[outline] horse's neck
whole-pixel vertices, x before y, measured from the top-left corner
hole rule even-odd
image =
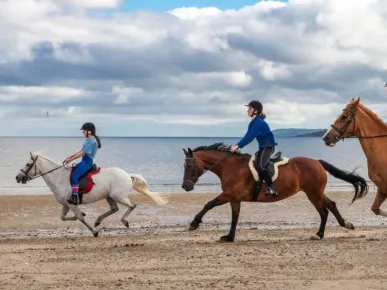
[[[361,118],[357,119],[358,125],[358,130],[357,135],[365,137],[370,136],[374,136],[387,135],[387,126],[379,120],[374,116],[367,112],[362,110]],[[360,138],[359,140],[363,150],[369,162],[376,162],[381,161],[385,162],[384,157],[386,157],[387,159],[387,155],[384,155],[383,153],[387,144],[387,137],[371,138]]]
[[[41,158],[43,159],[38,159],[40,164],[41,173],[43,174],[42,178],[43,178],[47,185],[49,187],[56,197],[59,200],[62,195],[67,192],[69,185],[69,178],[70,172],[64,167],[59,167],[62,165],[55,162]],[[48,172],[52,170],[52,172]]]
[[[201,159],[204,164],[206,169],[208,169],[215,174],[220,178],[225,168],[226,168],[225,163],[227,163],[228,159],[227,154],[230,158],[232,156],[228,153],[212,151],[210,152],[205,152],[204,150],[199,158]]]

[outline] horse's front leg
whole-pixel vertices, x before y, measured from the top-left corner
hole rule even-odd
[[[207,203],[201,211],[196,215],[194,219],[191,223],[189,229],[190,231],[195,230],[197,229],[202,221],[203,216],[210,210],[215,207],[225,204],[229,202],[229,200],[225,194],[223,193],[222,193],[214,199]]]
[[[79,220],[93,233],[94,237],[98,237],[98,230],[94,229],[90,224],[85,221],[83,214],[79,208],[78,206],[74,205],[69,205],[71,209],[74,213],[77,219]]]
[[[223,235],[220,239],[221,242],[233,242],[235,237],[237,223],[238,223],[241,202],[231,202],[230,205],[231,205],[232,213],[232,219],[230,231],[228,235],[224,236]]]
[[[64,221],[73,221],[77,220],[77,217],[75,215],[70,217],[66,217],[66,216],[70,209],[68,206],[64,206],[62,207],[61,220]],[[86,214],[82,212],[80,213],[84,216],[86,216]]]

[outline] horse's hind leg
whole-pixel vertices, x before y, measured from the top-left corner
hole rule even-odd
[[[110,207],[110,210],[103,214],[98,217],[94,225],[95,227],[99,226],[104,219],[113,214],[119,211],[118,205],[117,204],[111,197],[107,197],[106,200],[108,203]]]
[[[387,217],[387,212],[380,209],[380,207],[383,203],[386,200],[387,196],[385,193],[383,193],[378,189],[373,203],[371,209],[374,213],[376,215],[380,215],[386,217]]]
[[[316,240],[321,240],[324,236],[325,229],[328,216],[329,212],[324,202],[325,198],[323,197],[325,196],[323,192],[309,191],[305,190],[305,194],[306,193],[308,198],[315,207],[319,214],[321,218],[320,226],[318,231],[315,235],[311,236],[311,239]]]
[[[224,193],[222,193],[214,199],[207,203],[201,211],[196,215],[194,219],[191,223],[189,229],[190,231],[195,230],[197,229],[202,221],[203,216],[210,210],[215,207],[222,205],[230,201],[226,197]]]
[[[332,213],[338,221],[339,225],[348,229],[354,230],[355,229],[352,223],[344,220],[337,208],[335,202],[331,200],[326,196],[325,197],[324,204]]]
[[[121,219],[121,221],[125,226],[125,227],[129,228],[129,223],[126,219],[133,210],[135,209],[136,205],[134,202],[132,202],[127,196],[123,198],[114,198],[116,199],[114,200],[120,204],[124,205],[128,207],[127,211],[125,212]]]

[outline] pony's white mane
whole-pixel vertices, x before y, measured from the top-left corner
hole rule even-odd
[[[54,163],[58,164],[60,163],[56,161],[51,158],[44,155],[43,156],[43,152],[41,151],[37,151],[32,153],[33,156],[37,156],[41,158]]]

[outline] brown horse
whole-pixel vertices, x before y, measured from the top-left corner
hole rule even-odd
[[[371,208],[375,214],[387,217],[387,212],[380,209],[381,204],[387,199],[387,154],[386,150],[387,142],[387,125],[371,110],[360,103],[360,98],[357,99],[352,99],[343,110],[343,112],[336,120],[332,126],[331,124],[332,129],[326,132],[322,139],[326,145],[332,147],[340,140],[347,138],[358,138],[367,159],[368,169],[368,175],[370,179],[377,187],[377,191],[374,202]]]
[[[196,230],[201,222],[204,215],[213,208],[230,202],[232,213],[231,227],[228,235],[221,237],[220,242],[234,242],[236,227],[238,220],[242,200],[248,202],[254,201],[254,190],[256,183],[249,166],[251,154],[230,153],[231,146],[227,146],[222,143],[216,143],[209,146],[201,146],[193,150],[183,150],[186,156],[185,163],[185,168],[182,186],[186,191],[191,191],[201,175],[208,170],[216,174],[220,179],[223,192],[213,200],[207,203],[190,224],[190,230]],[[368,186],[365,179],[352,172],[345,172],[322,160],[316,160],[305,157],[295,157],[289,159],[287,163],[278,167],[278,177],[273,183],[279,195],[272,197],[265,197],[266,185],[262,186],[255,201],[262,202],[276,202],[290,197],[302,190],[320,214],[321,221],[318,233],[310,238],[315,239],[323,239],[327,218],[330,210],[335,216],[340,226],[350,229],[355,229],[351,222],[345,221],[339,212],[334,201],[330,200],[324,193],[327,182],[326,170],[335,177],[343,180],[353,185],[355,192],[352,202],[368,194]]]

